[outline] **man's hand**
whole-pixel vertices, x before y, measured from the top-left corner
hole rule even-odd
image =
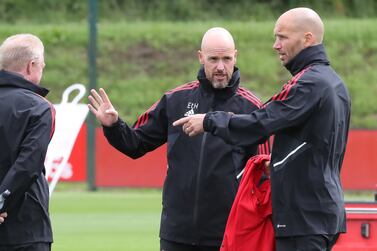
[[[206,114],[196,114],[186,117],[182,118],[178,120],[173,123],[173,126],[178,126],[182,125],[182,128],[184,132],[188,135],[192,137],[204,132],[203,123],[205,115]]]
[[[4,222],[6,217],[7,217],[7,213],[5,212],[4,212],[0,214],[0,225]]]
[[[91,112],[95,115],[97,119],[102,125],[106,126],[110,126],[117,122],[118,120],[118,113],[114,108],[109,99],[104,89],[100,88],[98,94],[97,91],[93,89],[91,91],[91,95],[87,98],[89,98],[91,104],[87,104]]]

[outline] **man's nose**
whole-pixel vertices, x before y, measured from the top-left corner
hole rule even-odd
[[[277,50],[280,49],[281,49],[281,43],[277,40],[276,39],[273,45],[273,49]]]
[[[222,60],[219,60],[218,64],[217,65],[217,70],[224,70],[225,68],[224,64]]]

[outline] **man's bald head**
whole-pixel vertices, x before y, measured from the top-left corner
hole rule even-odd
[[[296,8],[289,10],[280,16],[276,22],[274,30],[275,40],[273,47],[278,53],[280,59],[283,65],[287,65],[296,55],[306,48],[317,45],[322,43],[323,40],[324,28],[322,21],[318,14],[314,11],[308,8]]]
[[[287,25],[290,25],[293,30],[297,32],[304,33],[302,34],[309,32],[313,34],[313,45],[322,43],[324,34],[324,26],[322,21],[319,15],[312,9],[303,7],[291,9],[281,15],[277,21],[277,22],[283,22]]]
[[[198,51],[198,55],[199,61],[203,66],[205,73],[206,77],[210,82],[213,88],[218,89],[225,88],[228,84],[232,76],[236,62],[237,52],[235,48],[235,44],[232,36],[226,29],[219,27],[215,27],[210,29],[204,34],[201,45],[201,50]]]
[[[207,49],[222,48],[226,47],[233,50],[235,49],[235,44],[232,35],[226,29],[219,27],[216,27],[209,29],[204,35],[202,39],[201,48],[202,51],[206,51]]]

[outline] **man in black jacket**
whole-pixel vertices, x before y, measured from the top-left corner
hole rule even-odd
[[[39,86],[45,64],[44,59],[44,46],[39,38],[30,34],[17,34],[6,39],[0,47],[0,161],[0,213],[8,215],[0,226],[0,251],[20,250],[37,251],[46,251],[51,250],[52,232],[48,209],[49,199],[48,185],[44,175],[45,171],[44,162],[47,148],[54,131],[54,110],[51,104],[43,97],[47,95],[48,90]]]
[[[351,102],[346,86],[330,66],[322,43],[324,31],[323,24],[317,13],[307,8],[295,8],[286,12],[277,20],[274,31],[276,40],[273,47],[278,53],[281,61],[294,77],[285,84],[281,92],[273,96],[262,108],[247,115],[234,115],[224,112],[213,112],[195,115],[175,121],[174,125],[182,125],[186,133],[193,136],[205,131],[222,138],[228,143],[242,147],[261,142],[270,135],[275,134],[273,146],[270,171],[271,177],[273,220],[278,251],[287,250],[330,250],[341,232],[345,232],[345,213],[342,189],[340,179],[340,171],[345,151],[349,127]]]
[[[257,110],[260,106],[260,101],[249,91],[239,86],[240,78],[239,71],[235,66],[237,53],[231,33],[222,28],[212,28],[206,32],[203,38],[201,48],[198,53],[200,62],[202,66],[198,74],[198,80],[182,85],[165,93],[162,98],[143,114],[131,128],[121,120],[108,98],[104,90],[100,89],[98,94],[95,90],[91,91],[89,108],[96,116],[103,126],[104,132],[110,144],[128,156],[137,158],[167,142],[168,148],[167,152],[168,168],[163,190],[163,205],[160,230],[160,248],[165,251],[196,250],[219,250],[223,235],[227,218],[238,187],[238,181],[237,177],[241,172],[248,158],[256,154],[258,146],[254,144],[243,147],[232,146],[227,144],[220,138],[207,134],[193,138],[188,137],[179,129],[172,126],[173,121],[181,117],[213,110],[220,110],[237,114]]]

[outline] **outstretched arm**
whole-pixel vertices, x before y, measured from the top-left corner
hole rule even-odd
[[[88,106],[91,112],[95,115],[97,119],[102,125],[106,126],[110,126],[117,122],[118,120],[118,112],[116,111],[103,88],[100,88],[98,94],[96,90],[92,89],[91,91],[91,95],[88,97],[90,101],[90,105],[89,103]]]
[[[104,89],[100,88],[98,92],[95,90],[91,90],[91,95],[88,97],[90,102],[88,106],[90,110],[96,117],[103,127],[104,134],[110,144],[123,153],[132,158],[137,158],[142,156],[146,153],[155,149],[159,146],[166,142],[167,134],[167,121],[165,113],[165,101],[158,101],[142,115],[140,117],[133,127],[131,127],[121,119],[113,106]]]
[[[174,122],[173,125],[182,125],[184,132],[190,136],[196,135],[205,131],[209,132],[214,135],[220,137],[229,144],[244,147],[250,146],[257,143],[263,143],[266,138],[278,131],[299,125],[309,117],[317,105],[325,90],[324,88],[308,81],[302,82],[298,81],[290,90],[284,99],[273,100],[263,107],[248,114],[231,114],[227,112],[221,111],[210,112],[206,114],[199,114],[180,119]]]

